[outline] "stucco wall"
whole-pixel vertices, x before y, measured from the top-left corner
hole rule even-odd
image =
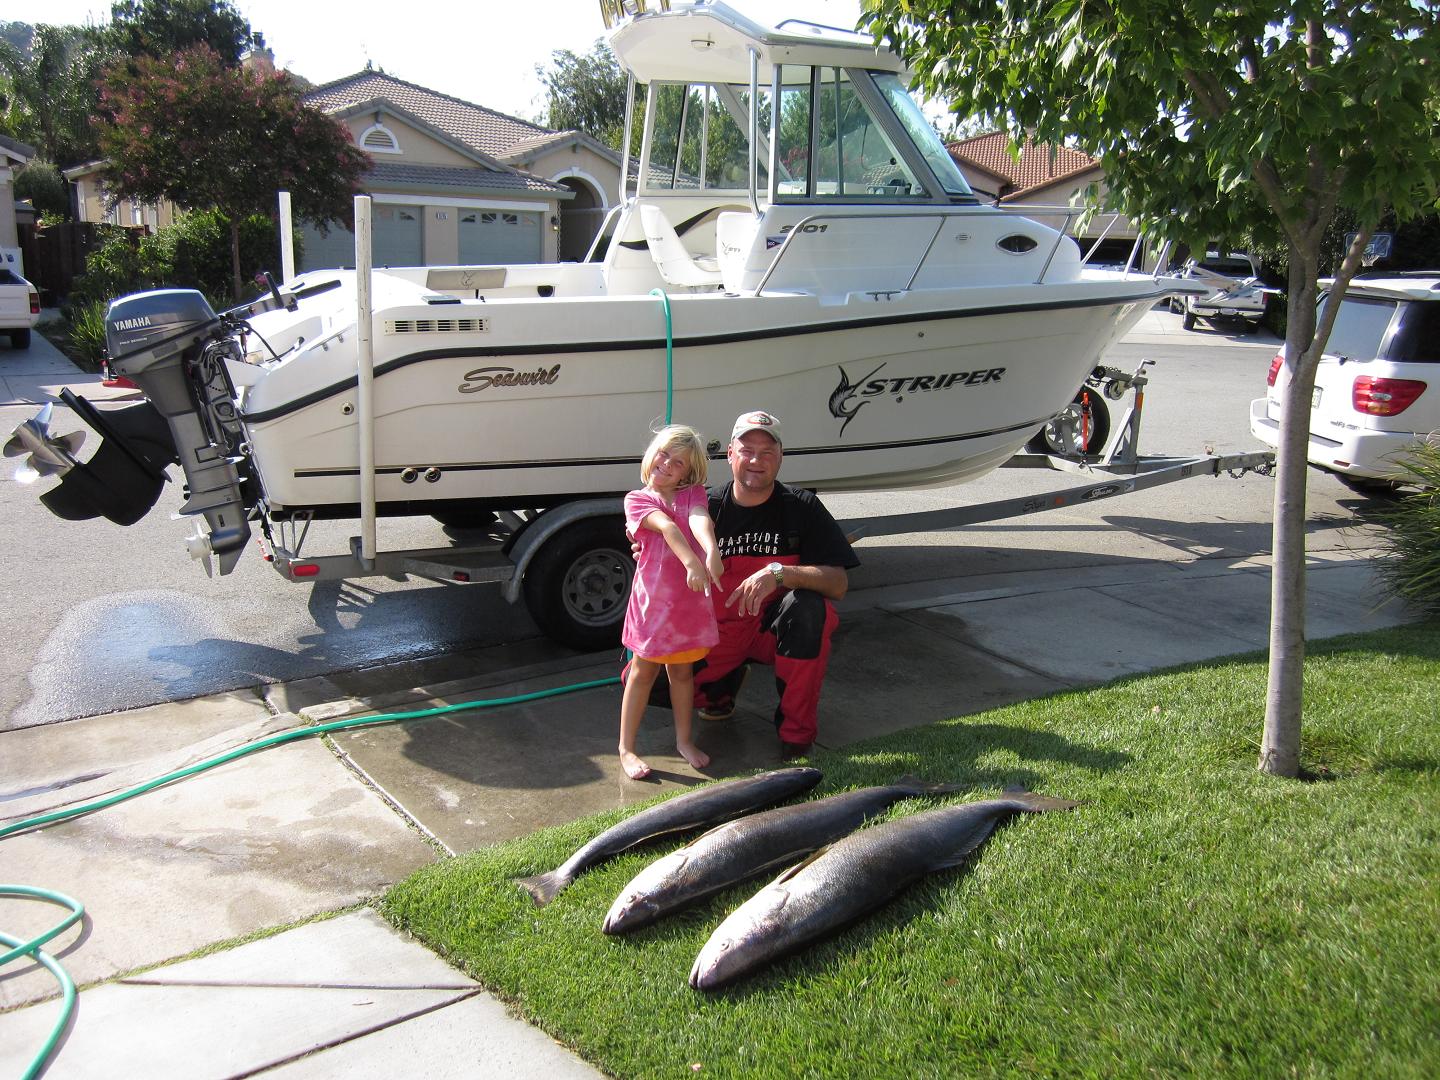
[[[394,136],[401,153],[372,153],[376,161],[460,167],[475,167],[475,161],[438,141],[433,137],[412,127],[398,117],[382,115],[379,122]],[[344,122],[351,134],[352,139],[358,146],[364,133],[375,124],[376,115],[372,112],[346,118]]]
[[[18,247],[18,235],[16,227],[13,180],[14,170],[8,166],[0,166],[0,247],[13,248]]]

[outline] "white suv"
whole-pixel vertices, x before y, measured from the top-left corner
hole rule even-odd
[[[1343,301],[1318,369],[1310,419],[1308,460],[1358,489],[1386,487],[1406,475],[1395,464],[1409,446],[1440,431],[1440,271],[1363,275],[1354,279]],[[1282,390],[1290,376],[1281,351],[1270,364],[1267,396],[1251,402],[1251,433],[1271,446],[1278,445]]]
[[[1198,317],[1214,323],[1219,320],[1236,320],[1242,322],[1251,333],[1257,330],[1265,311],[1266,291],[1259,281],[1259,269],[1251,255],[1245,252],[1225,252],[1213,249],[1206,251],[1204,259],[1188,261],[1176,276],[1194,280],[1209,287],[1210,293],[1199,296],[1189,294],[1171,298],[1171,310],[1183,314],[1183,329],[1193,330]]]

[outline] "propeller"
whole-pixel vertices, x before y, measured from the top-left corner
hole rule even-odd
[[[186,550],[192,559],[201,563],[207,578],[213,578],[214,572],[214,561],[213,548],[209,533],[203,528],[199,519],[194,519],[195,530],[186,539]]]
[[[52,436],[49,430],[54,405],[48,402],[35,416],[17,426],[3,450],[5,457],[30,456],[16,469],[15,478],[19,483],[32,483],[41,477],[63,476],[78,464],[76,456],[85,440],[85,434],[82,430],[61,436]]]

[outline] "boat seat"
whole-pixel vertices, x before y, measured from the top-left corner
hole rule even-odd
[[[646,203],[640,206],[642,225],[650,253],[663,280],[670,285],[689,287],[717,285],[722,281],[717,261],[714,257],[691,255],[658,206]]]
[[[740,212],[728,211],[718,214],[716,226],[718,262],[725,291],[731,293],[739,293],[746,287],[746,269],[762,218],[749,211]]]

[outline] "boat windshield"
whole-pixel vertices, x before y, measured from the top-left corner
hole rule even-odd
[[[921,153],[948,196],[973,196],[972,191],[938,135],[900,81],[899,77],[892,73],[872,73],[872,79]]]

